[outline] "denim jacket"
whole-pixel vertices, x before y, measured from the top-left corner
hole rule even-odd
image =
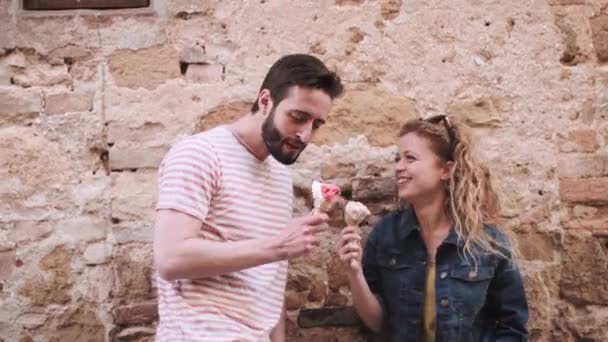
[[[522,280],[516,264],[509,259],[493,254],[479,254],[476,268],[472,262],[466,262],[462,257],[463,242],[452,228],[447,238],[438,249],[436,259],[436,285],[437,341],[527,341],[528,306]],[[364,251],[363,262],[364,275],[371,290],[379,300],[383,309],[384,335],[387,341],[415,342],[422,314],[427,253],[413,209],[406,209],[387,215],[378,223],[370,234]],[[508,246],[507,238],[494,227],[486,226],[486,230],[496,241]],[[505,252],[510,255],[507,246]]]

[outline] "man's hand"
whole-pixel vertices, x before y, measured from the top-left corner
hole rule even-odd
[[[289,259],[310,253],[310,252],[320,245],[320,241],[318,234],[324,231],[328,228],[327,222],[328,218],[326,214],[315,214],[308,216],[304,216],[293,219],[278,237],[279,255],[281,259]]]

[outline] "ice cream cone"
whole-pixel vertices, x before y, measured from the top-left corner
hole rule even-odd
[[[365,205],[360,202],[354,201],[350,201],[345,205],[344,217],[346,224],[349,226],[359,227],[360,225],[371,213]],[[356,260],[352,259],[350,263],[351,267],[356,267]],[[351,241],[351,243],[358,243],[355,241]]]

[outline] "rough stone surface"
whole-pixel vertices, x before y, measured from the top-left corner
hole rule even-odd
[[[564,243],[564,251],[562,263],[563,268],[560,287],[561,295],[574,303],[585,304],[606,305],[608,302],[608,284],[602,280],[608,276],[608,256],[606,250],[606,244],[608,240],[599,238],[589,238],[589,234],[567,234]]]
[[[314,178],[339,183],[346,197],[363,201],[374,213],[362,227],[364,238],[383,214],[396,207],[394,174],[395,142],[401,124],[408,119],[446,113],[460,118],[472,131],[480,158],[494,173],[495,188],[500,192],[505,226],[515,232],[521,254],[519,259],[530,304],[530,341],[608,341],[607,241],[608,237],[608,11],[605,0],[475,1],[329,0],[321,11],[309,1],[263,1],[247,2],[178,0],[156,1],[153,9],[142,11],[28,13],[20,10],[20,0],[0,0],[0,231],[0,341],[153,341],[157,317],[152,248],[157,168],[167,150],[184,137],[248,115],[268,67],[280,56],[292,52],[311,52],[341,74],[347,90],[333,108],[327,122],[291,169],[294,182],[294,214],[307,215],[311,210],[310,184]],[[364,341],[368,338],[350,311],[352,300],[344,270],[335,255],[335,243],[342,220],[343,204],[334,211],[318,252],[291,261],[286,294],[288,341]]]
[[[604,6],[604,11],[593,16],[590,20],[590,24],[593,36],[593,41],[598,61],[602,63],[608,62],[608,14],[605,9],[608,8],[608,6]]]
[[[50,115],[59,114],[63,114],[67,112],[88,112],[93,110],[93,93],[60,93],[58,94],[50,94],[45,96],[45,113]]]
[[[245,101],[234,101],[212,108],[206,113],[201,116],[201,119],[194,131],[199,132],[204,131],[212,128],[224,123],[233,121],[248,113],[250,113],[253,102]]]
[[[214,83],[218,82],[222,80],[224,71],[224,66],[215,64],[214,65],[206,64],[189,64],[186,73],[186,79],[192,82],[201,83]]]
[[[69,292],[73,285],[73,276],[71,270],[71,252],[61,245],[40,260],[40,266],[42,270],[47,271],[45,274],[35,274],[32,278],[28,278],[23,286],[18,291],[19,294],[30,299],[32,305],[41,306],[51,304],[66,304],[70,299],[70,294]]]
[[[561,198],[565,201],[577,203],[595,203],[604,204],[608,203],[608,177],[604,177],[600,178],[574,179],[567,178],[560,180],[560,190]]]
[[[347,91],[338,101],[329,116],[328,122],[314,139],[317,144],[326,144],[345,143],[349,138],[361,134],[365,135],[372,145],[387,146],[393,144],[400,128],[400,124],[417,116],[415,103],[412,99],[396,95],[374,86],[372,87]]]
[[[121,50],[117,51],[110,57],[109,62],[110,71],[115,81],[116,85],[121,87],[136,88],[140,87],[148,89],[152,89],[169,79],[177,78],[180,74],[178,58],[178,52],[173,48],[169,46],[158,46],[134,51],[130,50]]]
[[[122,325],[132,325],[152,323],[158,318],[157,307],[157,303],[158,302],[154,301],[133,304],[117,307],[114,311],[115,323]]]
[[[155,168],[159,167],[160,163],[167,152],[167,149],[163,148],[132,149],[118,149],[110,149],[109,154],[109,165],[112,171],[129,170],[144,168]]]
[[[23,122],[36,116],[42,111],[42,95],[40,91],[36,90],[24,90],[22,89],[9,87],[9,88],[0,88],[0,103],[2,103],[0,110],[0,124],[3,125]]]

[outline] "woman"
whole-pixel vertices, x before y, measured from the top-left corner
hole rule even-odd
[[[396,166],[399,199],[408,204],[405,208],[386,216],[378,223],[370,234],[363,253],[359,244],[360,236],[355,227],[346,227],[341,233],[337,248],[341,260],[348,264],[353,259],[358,261],[347,268],[354,305],[362,320],[372,331],[385,334],[392,341],[527,341],[528,309],[523,284],[507,236],[496,223],[499,208],[497,198],[491,184],[488,170],[477,162],[472,153],[470,144],[461,127],[451,118],[441,115],[429,118],[409,121],[402,127],[398,141],[400,157]]]

